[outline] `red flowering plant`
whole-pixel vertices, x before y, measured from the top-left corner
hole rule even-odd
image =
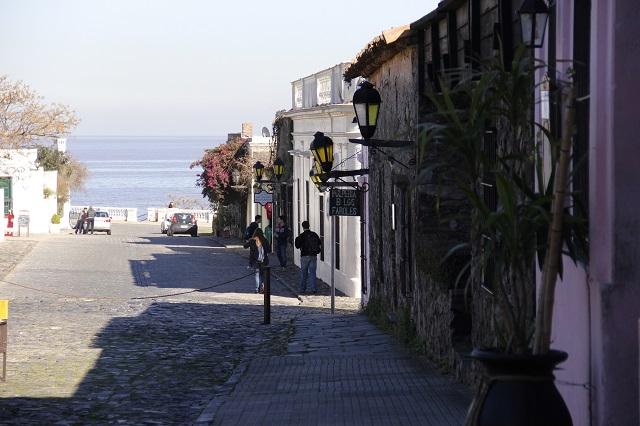
[[[202,167],[202,171],[196,181],[196,185],[202,189],[202,195],[208,199],[211,204],[218,206],[237,203],[246,197],[246,190],[251,180],[251,167],[248,163],[248,156],[244,147],[245,142],[241,139],[233,139],[214,148],[206,150],[202,159],[192,163],[190,168]],[[237,182],[232,178],[235,173],[237,177]]]

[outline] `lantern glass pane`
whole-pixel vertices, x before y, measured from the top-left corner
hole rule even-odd
[[[537,13],[534,20],[535,26],[535,34],[534,38],[535,38],[534,42],[536,47],[542,47],[544,39],[545,32],[548,16],[546,13]]]
[[[531,46],[532,42],[531,37],[532,39],[532,27],[533,25],[532,20],[533,14],[526,14],[524,13],[520,15],[521,24],[522,36],[523,43],[527,46]]]
[[[327,157],[327,161],[333,162],[333,144],[331,144],[327,146],[327,154],[326,152]]]
[[[380,104],[369,104],[369,108],[368,121],[367,125],[370,126],[376,126]]]
[[[354,104],[354,108],[359,126],[366,126],[367,114],[367,104],[361,103],[363,104]]]

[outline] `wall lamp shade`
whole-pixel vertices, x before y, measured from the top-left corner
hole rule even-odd
[[[259,182],[262,180],[264,169],[264,165],[259,161],[258,161],[253,165],[255,179]]]
[[[284,161],[279,158],[278,158],[273,162],[273,167],[274,175],[278,181],[281,179],[284,173]]]
[[[539,48],[543,46],[546,27],[550,11],[548,6],[544,0],[524,0],[518,12],[520,19],[523,43],[528,47],[533,48]]]
[[[369,139],[373,137],[376,129],[381,101],[380,93],[375,89],[371,83],[367,81],[363,81],[353,95],[353,104],[357,121],[361,135],[365,139]]]
[[[333,166],[333,143],[332,139],[326,136],[321,132],[316,132],[310,147],[316,162],[319,164],[324,172],[330,172]]]

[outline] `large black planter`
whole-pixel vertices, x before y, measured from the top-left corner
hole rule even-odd
[[[470,356],[486,368],[485,382],[476,395],[469,410],[466,422],[466,426],[572,426],[572,421],[569,412],[555,385],[553,371],[557,365],[567,359],[567,353],[559,351],[552,351],[544,355],[511,355],[489,350],[481,350],[475,349]]]

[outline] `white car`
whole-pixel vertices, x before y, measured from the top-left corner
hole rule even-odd
[[[111,223],[112,219],[107,211],[96,211],[94,218],[94,224],[93,231],[102,231],[107,233],[107,235],[111,235]]]
[[[171,224],[171,219],[174,213],[180,211],[180,209],[174,208],[170,208],[165,210],[165,212],[163,217],[159,218],[160,226],[160,230],[162,234],[166,234]]]

